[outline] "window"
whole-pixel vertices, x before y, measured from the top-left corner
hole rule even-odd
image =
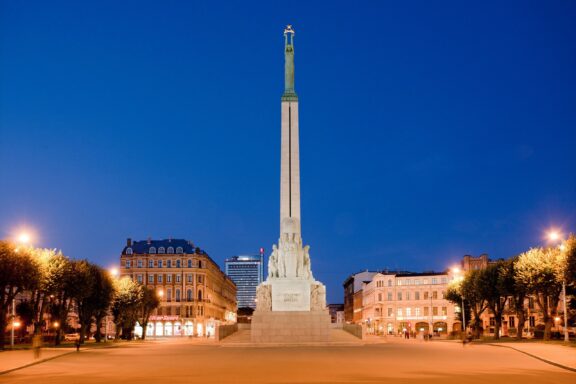
[[[137,274],[137,282],[141,284],[143,283],[143,275],[139,274],[138,276]]]
[[[382,294],[380,293],[378,293],[378,301],[381,302],[382,300]]]
[[[428,316],[429,314],[429,307],[424,307],[424,316]]]
[[[418,279],[417,278],[414,282],[415,285],[420,285],[420,280]]]
[[[162,283],[163,281],[163,275],[161,274],[160,273],[157,277],[157,281],[158,283]]]
[[[187,277],[187,281],[188,283],[192,283],[193,281],[193,276],[192,274],[188,274]]]
[[[415,292],[415,296],[414,299],[416,300],[420,300],[420,292]]]
[[[402,317],[402,308],[397,308],[397,317]]]
[[[442,307],[442,316],[447,316],[447,307]]]
[[[393,299],[393,295],[392,292],[388,292],[387,296],[387,300],[390,301],[394,300]]]
[[[489,321],[489,325],[493,327],[494,325],[495,327],[495,319],[494,317],[490,317]]]
[[[406,316],[409,317],[411,316],[411,308],[406,308]]]
[[[129,269],[131,268],[131,261],[127,260],[125,266],[128,270]]]
[[[148,260],[148,268],[153,268],[154,266],[154,261],[152,260]]]
[[[177,247],[176,249],[176,253],[179,254],[183,254],[183,248],[181,247]]]
[[[509,327],[511,328],[515,328],[515,317],[511,316],[509,318]]]
[[[166,298],[168,302],[171,302],[172,300],[172,291],[171,289],[167,289],[167,296]]]
[[[534,309],[534,299],[533,297],[529,297],[529,301],[528,305],[529,309]]]
[[[438,307],[433,307],[433,316],[437,316],[438,314]]]
[[[202,268],[202,261],[200,260],[198,260],[198,268]]]
[[[148,277],[148,283],[153,284],[154,282],[154,274],[149,274]]]
[[[432,299],[436,299],[438,298],[437,291],[433,291],[432,294]]]
[[[180,283],[181,281],[181,276],[182,275],[178,274],[176,276],[176,283]]]
[[[127,248],[125,253],[128,255],[132,255],[133,253],[133,249],[129,247]]]
[[[410,300],[410,292],[406,292],[406,300]]]
[[[176,289],[175,292],[175,298],[176,302],[180,302],[181,300],[180,293],[180,289]]]
[[[176,268],[181,268],[181,260],[176,260]]]
[[[448,283],[447,282],[447,278],[446,277],[442,277],[441,279],[441,283],[444,284]]]
[[[388,317],[392,317],[393,315],[393,308],[389,307],[388,308]]]
[[[163,260],[158,260],[158,268],[162,268],[163,266]]]
[[[167,248],[167,253],[170,254],[174,254],[174,248],[171,246]]]
[[[163,247],[159,247],[158,249],[158,253],[161,254],[165,254],[166,252],[165,253],[165,248]]]
[[[193,290],[189,289],[187,291],[187,300],[188,302],[192,301],[193,297],[192,295],[192,291]]]
[[[529,326],[531,327],[535,327],[535,316],[530,316],[529,319]]]
[[[432,283],[430,284],[437,284],[437,278],[432,278]]]
[[[138,268],[142,268],[143,266],[143,261],[141,260],[137,260],[137,266]]]
[[[172,281],[172,274],[167,274],[166,277],[166,281],[167,283],[171,283]]]
[[[198,301],[200,301],[201,303],[202,299],[202,290],[199,290],[198,293],[197,298],[198,296]]]
[[[154,247],[150,247],[149,250],[149,254],[155,254],[156,252],[156,248]]]
[[[416,308],[415,309],[415,315],[416,317],[420,317],[421,313],[420,308],[418,307]]]
[[[402,300],[402,292],[397,292],[397,300]]]
[[[429,297],[429,293],[430,292],[426,291],[424,293],[424,300],[427,300]]]
[[[197,278],[197,282],[202,284],[204,280],[203,277],[203,275],[198,275]]]
[[[391,287],[392,285],[392,280],[388,280],[388,286]]]
[[[179,316],[180,314],[180,307],[176,307],[175,310],[175,315]]]
[[[167,260],[167,268],[171,268],[172,266],[172,260]]]
[[[192,261],[190,258],[188,261],[188,268],[192,268]]]

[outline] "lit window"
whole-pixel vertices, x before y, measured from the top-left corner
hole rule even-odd
[[[167,248],[167,253],[170,254],[174,254],[174,248],[170,246],[170,247]]]
[[[420,308],[415,308],[415,316],[418,317],[420,316]]]
[[[406,308],[406,315],[407,317],[411,316],[411,308]]]
[[[402,308],[398,308],[397,311],[397,317],[402,317]]]
[[[389,307],[388,310],[388,317],[392,317],[393,315],[393,308]]]
[[[156,248],[154,247],[150,247],[149,250],[149,254],[155,254],[156,252]]]
[[[158,250],[158,254],[165,254],[165,248],[163,247],[159,247]]]

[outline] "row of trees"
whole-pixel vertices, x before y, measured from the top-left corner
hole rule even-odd
[[[576,272],[576,237],[572,233],[567,240],[559,247],[543,248],[533,248],[511,259],[498,261],[489,265],[485,269],[469,271],[462,279],[453,283],[447,291],[447,299],[458,305],[464,304],[467,321],[475,338],[480,337],[482,330],[481,316],[487,309],[493,314],[495,323],[494,330],[494,338],[498,340],[502,323],[502,317],[507,311],[516,315],[518,320],[516,337],[520,340],[527,318],[526,300],[531,297],[539,307],[544,324],[544,340],[550,339],[555,317],[558,315],[558,307],[564,282],[569,296],[575,294]],[[569,306],[575,308],[574,298]]]
[[[28,247],[19,247],[10,242],[0,240],[0,319],[0,349],[4,349],[6,333],[11,306],[17,296],[23,294],[24,299],[17,304],[16,311],[24,326],[33,326],[33,334],[40,334],[48,316],[55,332],[55,343],[59,345],[63,330],[68,328],[68,315],[72,310],[78,317],[80,339],[82,343],[92,327],[96,326],[95,338],[98,343],[103,336],[100,331],[102,323],[110,310],[113,315],[116,326],[116,338],[121,337],[131,339],[134,326],[137,320],[145,327],[152,312],[160,303],[154,291],[134,282],[130,278],[114,279],[102,268],[86,260],[74,260],[53,249],[39,249]]]

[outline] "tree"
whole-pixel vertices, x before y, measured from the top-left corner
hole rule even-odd
[[[460,307],[460,312],[458,316],[459,320],[462,324],[470,324],[471,316],[471,311],[465,300],[464,301],[461,292],[461,281],[454,281],[450,283],[447,289],[445,296],[446,299]],[[462,326],[462,332],[465,332],[465,330]],[[464,303],[464,308],[462,308],[462,303]]]
[[[516,338],[517,340],[521,340],[527,314],[524,302],[528,294],[528,288],[524,282],[520,279],[516,278],[518,272],[517,271],[516,264],[519,256],[517,256],[508,261],[508,263],[504,268],[508,269],[505,273],[506,279],[511,280],[509,284],[510,289],[510,303],[509,307],[514,311],[518,319]]]
[[[0,333],[0,350],[4,350],[5,342],[4,338],[7,327],[8,311],[16,296],[26,290],[32,289],[38,284],[39,276],[38,266],[34,261],[28,248],[17,248],[11,243],[0,239]]]
[[[59,345],[62,335],[62,329],[67,323],[67,318],[73,302],[72,296],[77,288],[77,284],[83,283],[74,278],[72,267],[72,263],[69,258],[64,255],[60,252],[53,254],[47,261],[44,280],[47,304],[47,310],[50,314],[52,320],[61,324],[56,329],[55,345]],[[40,327],[37,327],[39,333]]]
[[[124,277],[118,280],[115,280],[115,292],[112,307],[112,311],[114,318],[114,322],[116,326],[116,334],[115,339],[117,340],[121,337],[130,340],[132,339],[132,331],[138,318],[138,311],[143,295],[143,291],[142,286],[136,283],[130,277]]]
[[[561,249],[564,254],[565,262],[566,262],[565,275],[564,277],[567,285],[572,286],[576,286],[576,235],[570,234],[568,238],[562,245]]]
[[[160,301],[155,290],[147,287],[142,287],[143,294],[142,295],[142,299],[140,305],[140,316],[139,316],[143,331],[142,334],[142,339],[145,340],[147,327],[149,321],[149,317],[155,309],[159,307]]]
[[[516,274],[516,279],[527,287],[529,292],[534,295],[535,300],[542,311],[545,325],[544,334],[544,340],[549,340],[553,323],[553,319],[556,314],[562,287],[562,281],[565,271],[564,253],[558,248],[533,248],[528,251],[520,255],[515,264]]]
[[[95,294],[91,299],[93,302],[95,325],[96,323],[96,331],[95,338],[96,342],[100,342],[102,336],[100,330],[103,319],[107,316],[114,297],[114,287],[113,282],[108,273],[102,268],[98,267],[98,272],[95,276]]]
[[[77,261],[72,261],[71,278],[74,283],[75,289],[70,293],[76,305],[76,309],[80,326],[80,343],[84,343],[87,334],[89,333],[93,318],[94,311],[91,298],[97,294],[95,286],[95,276],[98,272],[97,267],[91,264],[86,260],[81,260]]]
[[[486,301],[486,304],[494,316],[495,325],[494,330],[494,339],[498,341],[502,320],[502,316],[513,287],[513,279],[511,273],[513,272],[509,265],[510,263],[499,259],[496,263],[488,265],[485,269],[479,270],[477,276],[477,294]]]
[[[461,294],[464,298],[465,302],[469,305],[472,319],[471,318],[470,325],[474,338],[479,338],[483,330],[481,316],[483,312],[487,309],[488,305],[487,301],[480,292],[481,292],[479,288],[481,284],[480,282],[481,270],[472,270],[467,273],[464,279],[461,283]]]

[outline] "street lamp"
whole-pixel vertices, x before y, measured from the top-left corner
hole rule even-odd
[[[16,314],[15,307],[15,298],[13,298],[12,301],[11,324],[11,347],[13,350],[14,346],[15,330],[16,324],[21,325],[15,321]],[[25,246],[29,245],[31,241],[31,236],[26,232],[21,232],[17,237],[17,242]]]
[[[562,276],[562,291],[563,301],[564,323],[564,341],[569,342],[568,326],[567,321],[567,312],[566,293],[566,289],[565,276]],[[550,242],[554,242],[563,241],[561,233],[557,230],[552,229],[548,232],[547,237]],[[565,249],[564,244],[560,244],[559,248],[562,253]]]

